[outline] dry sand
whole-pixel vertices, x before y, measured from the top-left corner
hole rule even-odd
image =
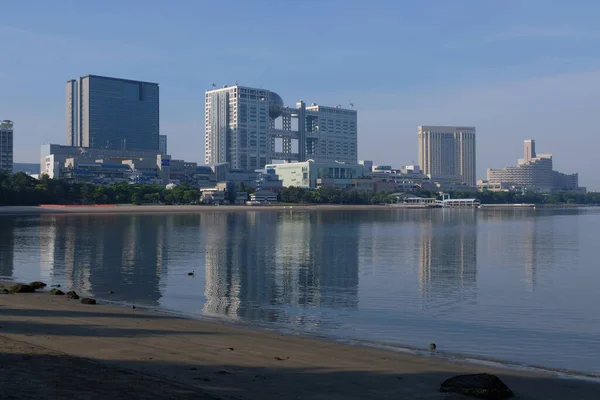
[[[44,293],[30,294],[0,294],[0,398],[30,399],[49,398],[91,399],[118,398],[165,399],[169,398],[228,399],[459,399],[463,396],[438,392],[442,380],[457,374],[486,372],[496,374],[523,399],[599,399],[600,385],[586,381],[560,379],[552,375],[499,369],[441,360],[290,335],[286,335],[217,322],[188,319],[150,311],[135,310],[109,305],[84,305],[77,301]]]

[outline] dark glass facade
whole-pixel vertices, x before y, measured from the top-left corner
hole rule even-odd
[[[159,150],[159,86],[155,83],[151,83],[90,75],[67,82],[67,144],[74,146],[115,149],[148,150]]]

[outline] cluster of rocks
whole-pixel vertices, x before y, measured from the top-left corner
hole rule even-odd
[[[456,376],[448,379],[441,384],[440,392],[452,392],[484,399],[499,400],[513,396],[513,392],[496,376],[484,373],[482,374],[472,374]]]
[[[36,281],[29,284],[15,284],[9,287],[4,287],[0,288],[0,292],[13,294],[18,293],[33,293],[40,289],[43,289],[48,285],[40,281]],[[82,298],[74,291],[69,291],[66,293],[59,289],[60,285],[56,285],[56,287],[52,288],[48,293],[52,295],[65,296],[70,299],[76,300],[80,300],[82,304],[86,304],[91,305],[96,304],[96,300],[91,298]]]

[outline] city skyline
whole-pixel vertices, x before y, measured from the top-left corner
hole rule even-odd
[[[90,10],[91,5],[72,6],[67,2],[51,4],[36,1],[40,16],[31,16],[27,5],[15,3],[3,10],[8,20],[0,29],[3,47],[18,61],[0,67],[4,96],[0,101],[3,117],[15,121],[15,162],[36,161],[40,143],[63,143],[64,133],[64,81],[83,72],[161,82],[161,132],[168,132],[170,150],[180,158],[201,162],[204,158],[203,92],[215,81],[219,86],[237,79],[241,84],[275,88],[290,105],[303,97],[322,104],[355,104],[360,113],[358,157],[396,166],[416,159],[414,130],[419,124],[452,125],[466,123],[478,127],[478,159],[477,179],[485,177],[485,169],[509,166],[524,137],[533,137],[544,142],[560,161],[557,170],[580,173],[582,184],[598,191],[600,180],[593,172],[598,166],[588,142],[594,142],[597,132],[592,119],[598,104],[595,95],[600,78],[600,60],[592,50],[600,40],[592,15],[600,6],[585,1],[586,7],[560,6],[547,7],[539,0],[526,3],[511,1],[498,5],[463,0],[450,5],[437,0],[428,5],[387,3],[377,8],[332,1],[320,4],[320,15],[301,9],[290,19],[285,6],[249,5],[232,1],[208,5],[188,3],[173,10],[150,4],[141,11],[146,19],[166,28],[158,32],[149,32],[131,21],[140,11],[139,7],[109,1],[101,16]],[[289,37],[312,20],[317,28],[312,34],[327,40],[305,40],[296,49],[289,46]],[[243,34],[248,30],[247,16],[266,19],[256,36]],[[224,24],[231,27],[223,37],[207,41],[204,33]],[[201,30],[191,21],[191,15],[212,15]],[[443,67],[426,59],[434,55],[446,59]],[[225,11],[234,3],[239,12],[231,15]],[[417,28],[431,22],[435,29],[424,31]],[[111,33],[105,30],[106,17],[112,19]],[[188,41],[196,43],[197,51],[189,52]],[[233,38],[239,38],[232,47],[223,45]],[[72,58],[73,47],[80,50],[77,59]],[[417,63],[402,63],[407,59],[426,60]],[[206,55],[220,62],[206,63]],[[448,29],[458,23],[465,29]],[[319,68],[314,68],[314,59],[319,59]],[[281,30],[281,35],[265,34]],[[345,18],[332,18],[342,12]]]

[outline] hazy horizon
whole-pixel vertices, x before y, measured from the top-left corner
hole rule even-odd
[[[161,133],[169,136],[169,153],[178,158],[202,163],[204,155],[204,92],[214,82],[219,86],[232,83],[267,88],[280,94],[288,106],[303,98],[308,103],[348,106],[350,100],[358,111],[359,158],[396,166],[417,162],[417,125],[456,125],[477,127],[477,178],[485,178],[486,169],[514,165],[523,154],[523,139],[535,139],[538,153],[553,153],[555,169],[565,173],[579,172],[581,186],[600,191],[600,178],[594,172],[600,165],[595,153],[599,129],[592,119],[600,102],[597,95],[600,78],[600,30],[596,22],[600,5],[592,1],[552,2],[537,0],[494,3],[473,0],[409,2],[399,1],[370,2],[331,0],[307,0],[300,4],[265,0],[206,2],[180,0],[176,6],[141,1],[86,3],[71,1],[42,2],[33,0],[4,4],[0,40],[6,59],[0,66],[0,118],[15,121],[14,162],[38,162],[41,143],[65,143],[65,81],[89,74],[158,82],[161,90]]]

